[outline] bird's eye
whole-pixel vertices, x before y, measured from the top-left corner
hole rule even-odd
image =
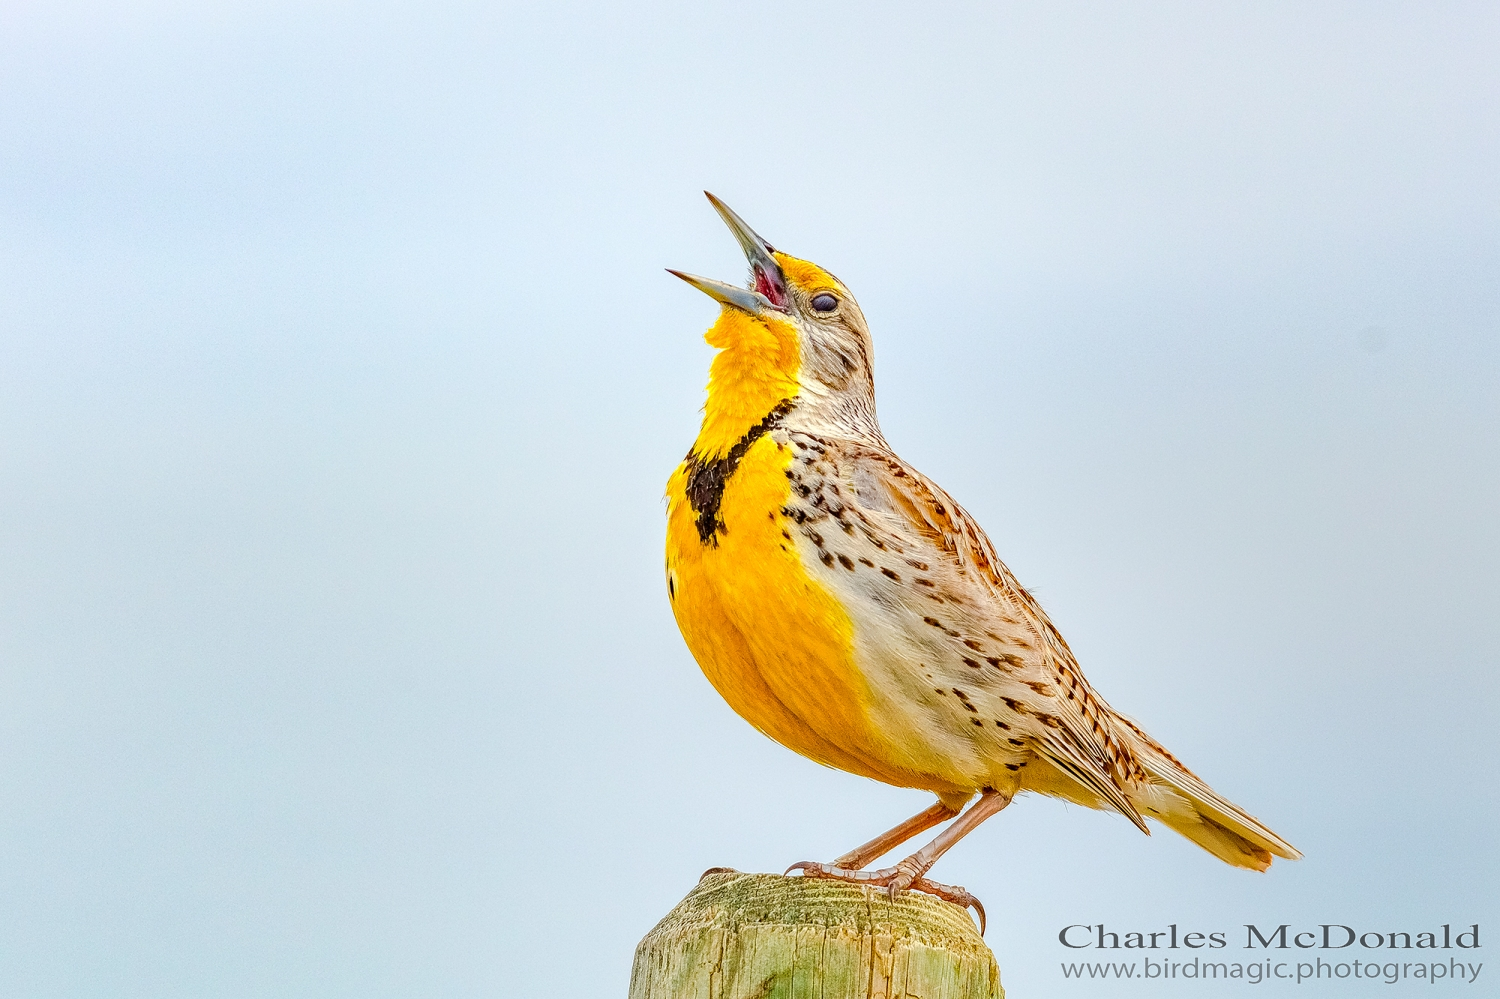
[[[829,293],[820,293],[812,298],[811,303],[814,310],[821,312],[830,312],[836,309],[838,305],[838,299],[833,295]]]

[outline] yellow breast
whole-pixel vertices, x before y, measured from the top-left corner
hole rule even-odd
[[[788,500],[790,451],[766,435],[749,447],[724,488],[718,515],[722,525],[707,543],[700,534],[698,517],[687,497],[688,466],[679,467],[668,485],[667,577],[674,614],[685,640],[710,682],[738,714],[774,740],[822,764],[896,784],[908,784],[907,776],[883,761],[882,739],[870,723],[871,693],[854,659],[853,624],[838,600],[808,575],[779,513]]]

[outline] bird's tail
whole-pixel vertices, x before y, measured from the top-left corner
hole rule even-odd
[[[1131,746],[1148,775],[1148,783],[1131,789],[1131,801],[1147,818],[1155,818],[1227,863],[1237,867],[1263,871],[1271,865],[1272,855],[1291,860],[1301,859],[1302,854],[1255,818],[1219,795],[1130,720],[1117,716],[1122,730],[1128,733]]]

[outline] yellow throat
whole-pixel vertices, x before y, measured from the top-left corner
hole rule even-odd
[[[799,386],[800,353],[797,328],[791,323],[774,317],[753,316],[727,305],[704,337],[710,346],[720,349],[712,362],[702,425],[691,451],[703,460],[715,460],[722,457],[777,406],[797,395]]]

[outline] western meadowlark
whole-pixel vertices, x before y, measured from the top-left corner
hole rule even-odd
[[[805,875],[929,892],[962,905],[978,905],[966,891],[924,878],[933,863],[962,837],[1025,790],[1121,813],[1148,834],[1146,818],[1157,819],[1231,865],[1264,871],[1274,855],[1297,860],[1298,850],[1213,790],[1134,723],[1116,712],[1089,686],[1068,646],[1041,608],[997,557],[983,530],[947,493],[894,454],[877,424],[869,333],[861,311],[844,283],[818,266],[775,250],[711,193],[708,197],[740,243],[751,265],[748,289],[671,270],[722,305],[706,339],[715,349],[701,431],[667,486],[666,585],[678,626],[707,678],[738,714],[775,741],[826,766],[938,795],[932,807],[829,863],[795,863]],[[889,849],[955,816],[960,817],[922,849],[888,869],[862,870]]]

